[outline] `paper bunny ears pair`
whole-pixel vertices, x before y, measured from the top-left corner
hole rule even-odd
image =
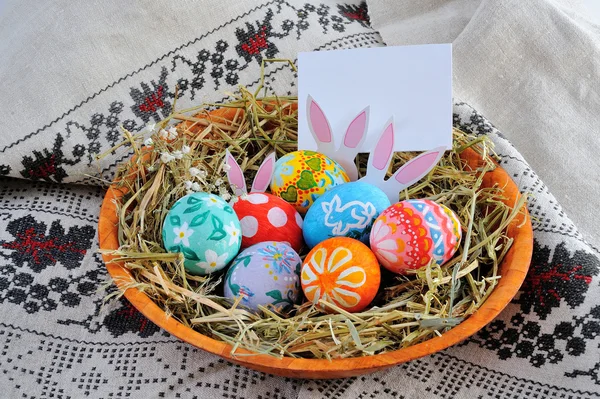
[[[398,202],[400,191],[418,181],[424,176],[437,164],[444,153],[445,147],[440,147],[426,152],[412,159],[400,168],[387,180],[384,180],[392,159],[395,138],[393,120],[389,120],[386,124],[368,161],[367,174],[360,180],[378,187],[384,191],[392,203]],[[369,107],[365,108],[352,120],[347,129],[340,147],[336,148],[330,125],[324,113],[316,102],[309,95],[307,109],[309,127],[318,145],[317,151],[337,161],[347,173],[351,181],[357,180],[358,172],[354,160],[359,152],[366,137],[369,117]],[[275,153],[270,153],[260,166],[252,185],[251,192],[265,192],[269,185],[275,168]],[[242,171],[235,159],[227,149],[225,162],[229,166],[227,176],[235,194],[239,196],[247,193],[246,181]]]
[[[395,140],[393,118],[386,123],[374,150],[370,155],[367,168],[367,174],[359,180],[376,186],[384,191],[392,203],[398,202],[400,191],[418,181],[430,171],[439,161],[445,152],[445,147],[438,147],[422,154],[409,161],[399,169],[387,180],[384,180],[393,156],[394,140]],[[349,124],[340,147],[336,148],[331,127],[323,111],[312,97],[308,95],[307,104],[307,115],[309,128],[317,143],[317,151],[337,161],[346,171],[351,181],[358,180],[358,171],[354,161],[356,156],[360,151],[367,134],[369,117],[369,106],[362,110]]]
[[[230,184],[236,196],[240,196],[248,193],[247,190],[245,178],[242,170],[234,158],[228,150],[226,150],[225,162],[229,167],[226,173]],[[269,185],[275,168],[275,153],[273,152],[267,156],[259,168],[252,185],[251,192],[265,192]]]

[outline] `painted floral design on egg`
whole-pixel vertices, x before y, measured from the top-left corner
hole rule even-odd
[[[350,182],[347,174],[338,163],[324,155],[313,151],[303,150],[287,154],[277,161],[271,184],[271,192],[294,206],[297,211],[304,214],[318,197],[331,188],[340,184]]]
[[[205,193],[193,193],[183,197],[176,202],[169,211],[163,224],[162,236],[165,249],[169,252],[179,252],[184,254],[184,266],[189,273],[201,275],[209,274],[222,269],[234,258],[240,248],[242,237],[241,225],[232,207],[225,201],[216,195]]]
[[[299,279],[301,260],[298,254],[286,243],[270,241],[256,244],[242,251],[234,260],[226,275],[225,282],[225,297],[234,300],[241,295],[241,304],[253,310],[258,311],[260,306],[271,306],[279,310],[289,310],[298,301],[300,294],[300,283]]]
[[[371,248],[382,265],[391,271],[397,273],[403,273],[408,269],[417,269],[427,265],[434,259],[440,265],[449,260],[455,253],[460,243],[461,237],[460,223],[456,215],[448,208],[429,200],[416,199],[399,202],[386,209],[376,220],[371,232],[370,239]]]
[[[378,291],[381,277],[379,265],[375,256],[366,245],[355,239],[344,237],[336,237],[324,241],[313,248],[306,257],[301,269],[301,280],[302,288],[308,300],[316,303],[321,299],[350,312],[357,312],[362,310],[370,304]]]

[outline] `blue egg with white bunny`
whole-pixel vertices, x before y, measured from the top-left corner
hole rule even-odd
[[[317,199],[308,211],[304,219],[303,232],[305,243],[311,248],[328,238],[337,237],[348,237],[357,239],[367,244],[373,223],[380,213],[391,205],[390,201],[385,193],[376,186],[361,181],[357,181],[340,185],[332,188]]]

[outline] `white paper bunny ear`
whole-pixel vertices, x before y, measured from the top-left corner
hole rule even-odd
[[[439,147],[435,149],[424,153],[412,159],[402,166],[399,170],[395,172],[389,180],[398,183],[399,191],[417,182],[429,172],[439,162],[445,151],[445,147]],[[393,185],[396,183],[390,183]]]
[[[276,155],[275,152],[271,152],[265,159],[259,168],[254,180],[252,187],[251,192],[265,192],[269,185],[270,184],[275,167],[275,159]]]
[[[318,147],[317,151],[327,155],[335,152],[335,145],[332,132],[331,127],[324,113],[316,101],[309,95],[307,98],[307,113],[309,130],[310,130],[316,142]]]
[[[225,162],[229,167],[226,173],[231,187],[237,197],[246,194],[247,194],[247,189],[245,179],[242,171],[240,167],[237,163],[235,159],[227,149],[226,151]]]
[[[359,152],[366,138],[368,128],[370,107],[368,106],[355,117],[349,125],[344,136],[342,143],[339,148],[332,157],[335,160],[342,166],[347,173],[351,181],[356,181],[358,177],[358,170],[355,163],[355,159]]]
[[[360,180],[367,183],[380,187],[384,180],[393,154],[394,141],[395,137],[394,132],[394,121],[392,116],[384,126],[384,128],[378,140],[374,150],[369,156],[367,167],[367,174]]]
[[[309,95],[307,98],[307,116],[309,129],[317,144],[317,151],[333,159],[341,165],[347,173],[351,181],[355,181],[358,177],[358,171],[354,161],[357,154],[359,153],[367,134],[369,119],[369,112],[370,108],[368,106],[360,112],[350,123],[347,129],[340,147],[336,149],[336,145],[330,124],[325,114],[316,101]]]
[[[366,176],[361,179],[361,181],[377,186],[388,196],[392,204],[398,201],[400,191],[418,181],[428,173],[439,161],[444,154],[445,148],[440,147],[422,154],[409,161],[394,173],[391,178],[385,181],[385,176],[389,167],[393,155],[394,133],[393,119],[390,119],[386,124],[384,129],[377,143],[374,151],[370,154],[368,163]]]

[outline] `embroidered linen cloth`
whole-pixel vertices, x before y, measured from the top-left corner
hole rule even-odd
[[[93,158],[120,141],[119,125],[135,131],[166,116],[172,104],[175,84],[180,86],[180,106],[219,100],[237,84],[256,87],[262,58],[295,58],[298,51],[385,45],[377,31],[370,27],[365,3],[324,1],[303,3],[281,1],[221,3],[190,13],[191,4],[172,4],[160,9],[133,4],[105,2],[101,11],[79,3],[66,8],[43,6],[24,14],[27,3],[6,5],[0,24],[0,79],[5,95],[0,100],[10,122],[2,127],[0,170],[6,176],[0,180],[0,333],[0,384],[4,397],[67,397],[296,398],[334,397],[429,398],[517,398],[521,397],[592,398],[600,397],[600,263],[597,251],[588,245],[552,195],[518,151],[489,122],[465,103],[454,104],[454,125],[478,134],[491,134],[505,168],[524,192],[534,193],[528,208],[534,218],[535,251],[530,273],[520,293],[499,318],[460,346],[368,376],[334,381],[301,381],[266,375],[231,364],[184,343],[153,325],[124,300],[102,308],[103,293],[96,290],[108,277],[98,252],[97,221],[104,190],[92,176],[100,172],[109,180],[117,164],[130,155],[119,149],[97,164]],[[277,64],[268,66],[266,84],[278,93],[295,94],[295,76],[288,66]],[[14,67],[25,73],[14,81]]]

